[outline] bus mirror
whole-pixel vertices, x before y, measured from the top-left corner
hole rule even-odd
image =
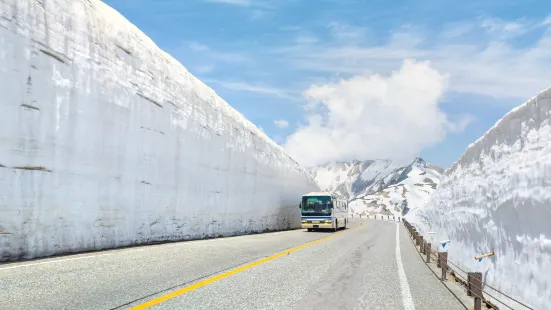
[[[301,209],[301,203],[299,203],[299,209]]]
[[[330,208],[334,208],[334,207],[332,200],[329,204]]]

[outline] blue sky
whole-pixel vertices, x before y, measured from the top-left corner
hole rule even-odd
[[[551,1],[527,0],[523,1],[501,0],[468,1],[428,0],[407,1],[353,0],[108,0],[104,1],[116,9],[221,96],[304,164],[316,164],[329,160],[367,159],[384,157],[397,158],[419,155],[431,162],[446,167],[460,157],[465,149],[506,113],[551,84]]]

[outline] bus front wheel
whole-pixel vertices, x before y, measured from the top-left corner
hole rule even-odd
[[[335,223],[335,228],[334,226],[333,230],[335,233],[338,229],[338,220],[336,220]]]

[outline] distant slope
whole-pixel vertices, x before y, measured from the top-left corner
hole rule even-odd
[[[440,182],[442,168],[428,164],[422,158],[417,158],[410,165],[402,166],[390,160],[374,160],[343,162],[323,165],[309,170],[311,175],[322,189],[341,195],[350,200],[350,212],[354,214],[380,214],[399,215],[406,214],[412,207],[414,208],[427,201]]]

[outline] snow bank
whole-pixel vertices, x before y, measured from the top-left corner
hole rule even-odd
[[[319,189],[309,175],[277,145],[171,57],[162,51],[146,36],[114,10],[98,0],[60,0],[38,1],[0,0],[0,260],[30,258],[61,253],[110,248],[169,240],[183,240],[300,227],[299,203],[301,194]]]
[[[527,303],[537,309],[548,309],[551,301],[551,88],[510,112],[482,137],[469,147],[465,153],[453,166],[446,170],[438,188],[426,206],[409,214],[406,218],[420,228],[433,244],[450,238],[449,259],[465,270],[481,272],[489,285]],[[494,250],[495,255],[479,263],[474,256]],[[509,300],[487,287],[489,293],[504,301]],[[515,309],[525,309],[510,300],[507,304]],[[427,230],[433,230],[437,235],[426,235]]]

